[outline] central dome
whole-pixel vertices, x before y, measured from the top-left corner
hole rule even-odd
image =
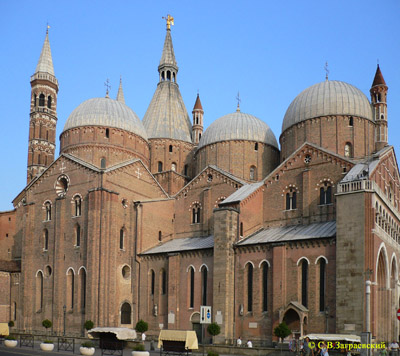
[[[238,111],[224,116],[218,119],[211,124],[204,133],[200,140],[198,148],[200,148],[213,143],[232,140],[243,140],[261,142],[272,146],[278,148],[277,141],[274,134],[268,125],[264,122],[256,117],[255,116]]]
[[[347,115],[365,118],[373,121],[372,109],[369,101],[362,91],[351,85],[340,81],[327,81],[316,84],[306,89],[297,96],[292,102],[286,112],[282,126],[282,132],[297,123],[313,118],[331,115]]]
[[[143,125],[139,118],[132,109],[120,102],[109,98],[93,98],[82,103],[71,113],[66,122],[64,128],[64,132],[72,128],[83,126],[103,126],[121,129],[135,134],[147,140],[147,135]]]

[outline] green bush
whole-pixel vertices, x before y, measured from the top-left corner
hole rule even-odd
[[[48,344],[52,344],[55,343],[51,340],[44,340],[43,343]]]
[[[52,327],[52,322],[50,320],[46,319],[42,321],[42,326],[46,328],[47,329],[51,327]]]
[[[12,320],[8,322],[8,326],[10,327],[14,327],[15,323],[14,325],[14,320],[13,322]]]
[[[210,351],[209,350],[207,355],[210,356],[218,356],[220,355],[216,352]]]
[[[292,333],[290,329],[284,321],[278,325],[274,330],[274,335],[280,338],[283,343],[283,341],[284,339]]]
[[[143,344],[138,344],[133,347],[133,351],[145,351],[145,348]]]
[[[90,348],[94,347],[94,343],[90,341],[85,341],[87,342],[83,342],[81,345],[81,347]]]
[[[147,331],[148,329],[148,323],[144,321],[142,319],[138,321],[135,327],[135,330],[138,332],[143,333]]]
[[[13,336],[10,335],[5,338],[7,340],[15,340],[17,339]]]
[[[86,322],[85,320],[84,327],[87,331],[88,330],[92,329],[94,326],[94,325],[93,321],[89,320],[87,320]]]
[[[214,322],[210,324],[207,328],[208,333],[213,336],[219,335],[220,333],[220,326],[216,323]]]

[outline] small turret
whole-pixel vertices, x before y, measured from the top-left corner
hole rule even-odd
[[[122,76],[120,79],[120,82],[117,95],[116,100],[124,104],[125,104],[124,93],[123,94],[122,81]]]
[[[376,151],[378,151],[388,144],[388,132],[387,109],[387,96],[388,88],[386,84],[378,64],[376,72],[370,92],[373,109],[374,120],[376,124],[375,133],[375,147]]]
[[[199,96],[199,94],[197,94],[197,96],[195,104],[192,113],[193,117],[192,136],[193,144],[198,145],[200,140],[203,133],[203,116],[204,112],[202,106]]]

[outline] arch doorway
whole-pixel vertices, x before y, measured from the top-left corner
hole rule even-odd
[[[200,323],[200,313],[198,312],[194,312],[191,317],[190,319],[192,324],[192,328],[196,333],[198,341],[200,344],[203,343],[202,334],[202,326]]]
[[[293,309],[288,309],[284,315],[283,320],[288,326],[292,332],[292,333],[296,335],[301,333],[301,329],[300,318],[299,314]]]

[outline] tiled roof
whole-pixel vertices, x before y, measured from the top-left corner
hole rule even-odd
[[[378,85],[385,85],[386,87],[386,84],[380,69],[379,64],[378,64],[376,72],[372,86],[372,87]]]
[[[246,184],[233,193],[222,202],[221,201],[220,205],[224,205],[239,202],[243,200],[253,193],[254,192],[264,184],[264,181],[260,182],[259,182],[252,184]]]
[[[140,254],[143,255],[147,255],[165,253],[178,252],[194,250],[206,249],[213,248],[214,244],[214,237],[215,236],[211,235],[206,237],[193,237],[174,239],[161,244]]]
[[[203,110],[201,102],[199,96],[199,94],[197,94],[197,96],[195,104],[193,110]]]
[[[328,221],[330,222],[315,223],[307,225],[299,225],[267,228],[255,233],[237,244],[238,246],[242,246],[266,243],[278,242],[293,241],[315,239],[332,237],[336,236],[336,221]]]

